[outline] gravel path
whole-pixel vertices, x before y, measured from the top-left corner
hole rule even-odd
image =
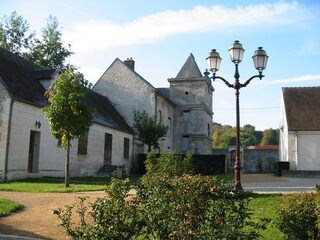
[[[8,216],[0,217],[0,234],[14,235],[34,238],[59,240],[66,239],[66,235],[64,233],[62,228],[57,226],[59,222],[56,216],[52,214],[53,210],[58,208],[62,208],[66,205],[70,205],[76,201],[77,197],[84,196],[89,196],[90,198],[103,197],[105,193],[76,193],[78,194],[70,193],[35,193],[13,192],[4,192],[0,191],[0,198],[6,198],[18,202],[23,205],[23,209]]]
[[[62,240],[67,238],[62,228],[58,227],[59,222],[56,216],[52,214],[53,210],[58,208],[62,208],[66,205],[70,205],[75,202],[78,197],[83,196],[88,196],[92,199],[105,196],[103,192],[66,193],[35,193],[13,192],[4,192],[0,191],[0,198],[6,198],[18,202],[23,205],[23,209],[8,216],[2,217],[0,219],[0,234],[14,235],[49,240]],[[317,183],[320,183],[320,179],[300,179],[276,177],[270,174],[242,174],[242,180],[243,186],[246,190],[250,190],[258,192],[271,193],[280,192],[284,193],[300,191],[311,191],[312,187]],[[0,240],[3,239],[0,235]]]

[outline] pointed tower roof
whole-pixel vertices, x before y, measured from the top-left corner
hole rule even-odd
[[[186,61],[176,77],[176,79],[184,79],[197,78],[201,78],[203,77],[195,61],[193,54],[191,53],[187,60]]]

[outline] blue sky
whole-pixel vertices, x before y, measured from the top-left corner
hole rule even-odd
[[[251,124],[260,130],[279,127],[281,87],[296,87],[319,86],[320,74],[320,0],[292,1],[263,1],[231,0],[227,1],[175,0],[152,1],[142,0],[128,1],[78,0],[49,1],[43,0],[0,0],[0,16],[8,15],[15,10],[28,21],[31,29],[39,33],[44,26],[49,15],[56,16],[60,23],[66,45],[70,43],[75,54],[70,59],[71,63],[78,66],[88,80],[95,83],[103,73],[117,57],[123,60],[131,56],[136,62],[136,71],[156,87],[169,87],[167,79],[176,76],[190,53],[194,55],[200,69],[203,73],[207,67],[205,59],[211,49],[215,48],[223,59],[218,74],[233,82],[234,67],[230,59],[228,50],[235,39],[240,41],[245,49],[244,58],[239,67],[242,83],[256,73],[251,57],[258,46],[262,46],[269,56],[268,66],[264,73],[266,77],[261,81],[256,79],[248,86],[240,90],[241,124]],[[235,102],[234,91],[218,80],[213,83],[215,90],[213,100],[213,121],[235,126]]]

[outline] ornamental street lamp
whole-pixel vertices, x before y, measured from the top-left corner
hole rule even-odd
[[[239,80],[238,64],[242,61],[244,50],[241,43],[237,39],[231,46],[231,48],[229,49],[231,60],[235,65],[235,73],[234,77],[235,79],[234,84],[230,83],[222,77],[216,76],[216,72],[219,70],[221,61],[222,60],[218,52],[214,49],[210,52],[208,57],[206,59],[208,63],[209,69],[213,74],[211,78],[212,78],[214,82],[215,79],[220,79],[229,87],[235,89],[236,101],[236,156],[234,168],[234,172],[235,190],[244,191],[241,185],[240,172],[241,168],[240,157],[240,127],[239,104],[239,92],[240,88],[246,87],[254,78],[259,78],[260,80],[265,76],[261,73],[266,67],[268,59],[266,52],[260,46],[255,52],[253,57],[254,64],[259,73],[258,75],[255,75],[248,79],[245,83],[241,84]],[[206,76],[210,75],[207,71]]]

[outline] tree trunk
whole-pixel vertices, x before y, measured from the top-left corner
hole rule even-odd
[[[65,164],[65,187],[69,187],[69,170],[70,154],[70,139],[68,139],[67,154]]]

